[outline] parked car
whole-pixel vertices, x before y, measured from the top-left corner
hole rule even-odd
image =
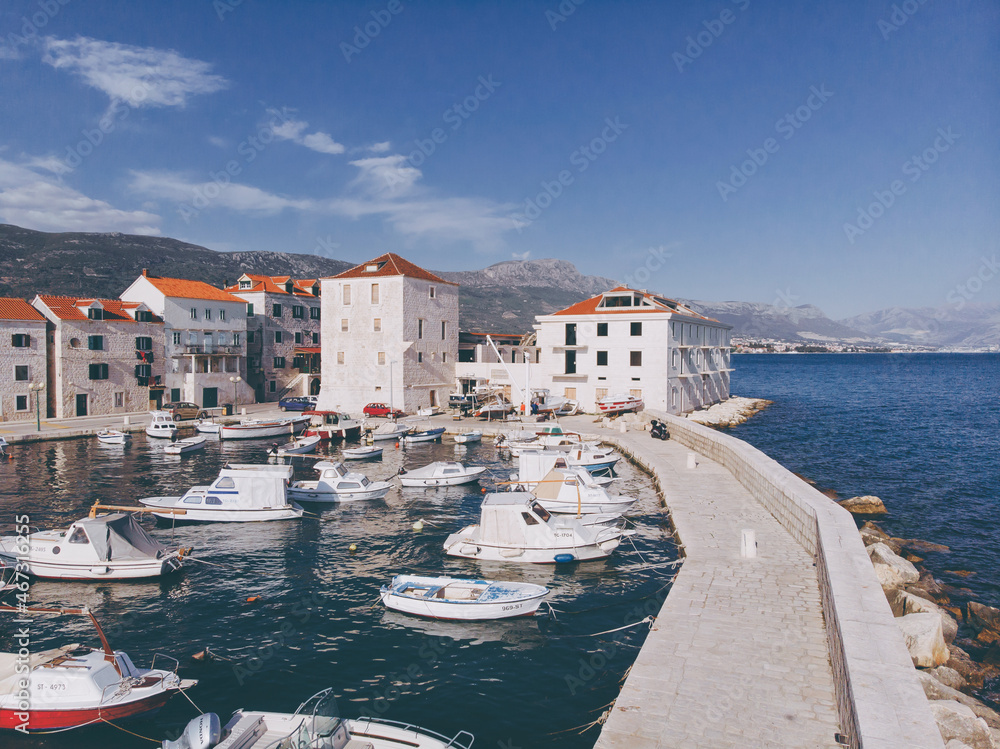
[[[398,409],[392,409],[389,405],[382,403],[370,403],[364,407],[363,412],[366,417],[392,417],[396,418],[405,416],[404,412]]]
[[[202,418],[208,416],[207,411],[195,404],[190,402],[177,402],[175,403],[169,403],[162,405],[160,410],[167,411],[171,413],[175,421],[187,419]]]
[[[300,411],[315,410],[318,400],[317,396],[298,396],[296,397],[288,397],[280,399],[278,404],[281,411]]]

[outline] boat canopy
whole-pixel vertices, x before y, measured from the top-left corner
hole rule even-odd
[[[79,529],[83,529],[98,558],[102,561],[133,559],[159,558],[170,550],[149,535],[130,513],[115,513],[80,520],[75,523],[68,539],[69,543],[85,543],[86,539],[74,541]]]
[[[556,470],[552,470],[542,478],[536,487],[532,490],[535,496],[541,500],[555,500],[559,498],[564,483],[570,485],[577,485],[579,480],[574,476],[568,476]]]
[[[544,516],[539,520],[533,509],[535,498],[531,492],[501,492],[487,495],[481,508],[480,539],[484,544],[489,545],[513,547],[534,546],[550,546],[551,532],[546,524],[549,515],[539,507]]]
[[[294,471],[293,467],[289,465],[229,464],[221,470],[219,476],[209,489],[209,493],[229,493],[238,492],[240,507],[246,509],[252,509],[274,507],[285,507],[288,503],[286,489]]]
[[[523,482],[538,482],[554,469],[561,468],[569,468],[566,452],[542,450],[541,451],[523,452],[518,456],[518,479]]]

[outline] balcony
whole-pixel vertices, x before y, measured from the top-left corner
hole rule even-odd
[[[183,347],[182,351],[175,352],[172,356],[197,355],[211,355],[220,356],[243,355],[243,350],[242,346],[211,345],[188,345]]]

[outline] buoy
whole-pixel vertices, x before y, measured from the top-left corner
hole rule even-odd
[[[352,543],[349,547],[349,551],[352,552],[356,552],[357,548],[357,544]]]
[[[484,487],[482,488],[481,489],[481,493],[486,493],[487,491],[488,490]]]
[[[398,449],[400,448],[400,442],[397,440],[395,443],[395,448]]]
[[[554,558],[555,563],[565,563],[570,562],[574,560],[574,555],[567,553],[563,553],[561,554],[557,554]]]
[[[424,523],[423,525],[422,521],[418,520],[412,526],[413,530],[416,531],[421,531],[424,527]]]
[[[251,603],[255,602],[259,600],[259,596],[251,596],[246,599],[246,602]]]

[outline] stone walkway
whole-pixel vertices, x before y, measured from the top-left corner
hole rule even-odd
[[[597,434],[618,444],[659,474],[662,490],[686,557],[597,742],[597,749],[703,748],[708,749],[770,747],[785,749],[839,748],[834,735],[839,731],[832,674],[815,565],[809,555],[727,470],[699,455],[696,469],[687,469],[688,450],[678,443],[653,440],[647,432],[622,434],[598,428],[590,418],[562,419],[566,427]],[[754,529],[758,546],[756,559],[740,558],[741,529]]]

